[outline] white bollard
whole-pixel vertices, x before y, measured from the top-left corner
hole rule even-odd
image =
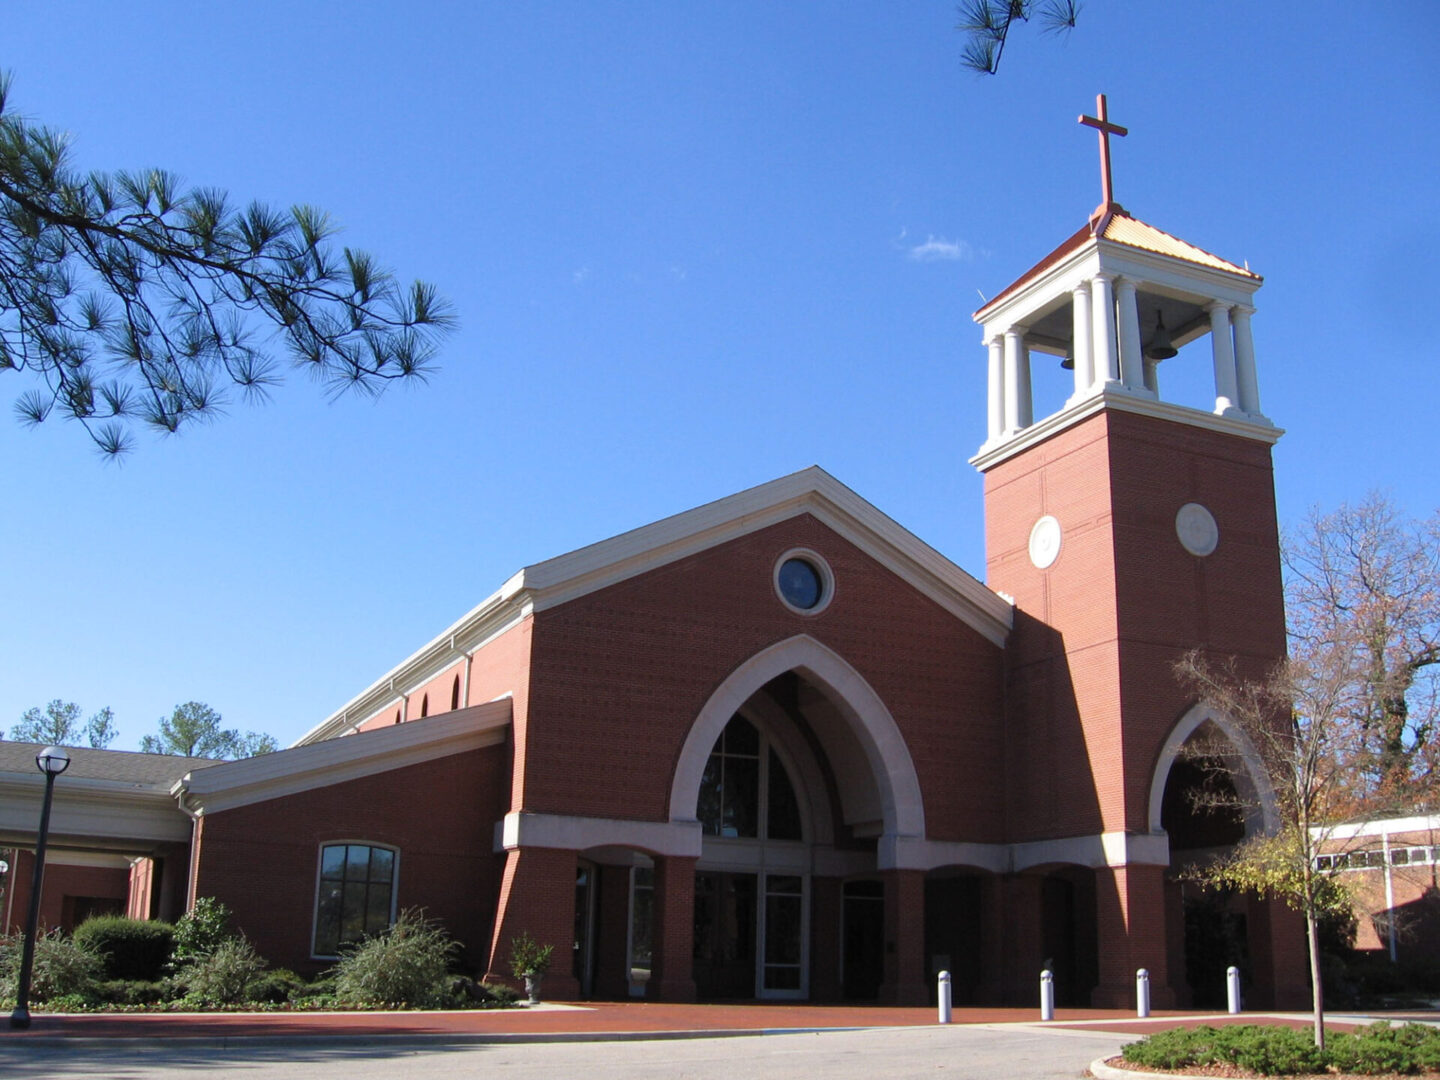
[[[1055,1005],[1054,977],[1052,972],[1047,969],[1041,972],[1041,1021],[1050,1021],[1054,1019]]]
[[[1146,1019],[1150,1014],[1150,997],[1149,974],[1147,969],[1139,968],[1136,974],[1136,985],[1137,1017]]]
[[[938,1023],[947,1024],[951,1022],[952,1012],[952,998],[951,975],[949,971],[943,970],[938,975],[938,989],[937,993],[938,1007]]]
[[[1227,968],[1227,1009],[1230,1014],[1238,1014],[1242,1011],[1240,974],[1238,967],[1231,966]]]

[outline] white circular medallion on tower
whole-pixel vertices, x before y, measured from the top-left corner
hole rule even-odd
[[[1213,553],[1219,542],[1218,526],[1211,512],[1199,503],[1187,503],[1177,512],[1175,526],[1178,539],[1184,548],[1193,555],[1203,557]]]
[[[1062,530],[1056,518],[1046,514],[1038,520],[1032,528],[1029,539],[1029,556],[1034,566],[1039,569],[1047,569],[1055,562],[1060,551],[1062,539]]]

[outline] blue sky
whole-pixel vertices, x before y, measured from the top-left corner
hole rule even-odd
[[[1114,144],[1117,198],[1137,217],[1265,275],[1254,323],[1263,408],[1288,433],[1275,451],[1281,526],[1379,486],[1416,516],[1435,511],[1440,353],[1428,328],[1440,293],[1440,6],[1420,3],[1379,12],[1353,3],[1091,1],[1068,38],[1018,31],[995,78],[962,71],[953,3],[333,3],[46,3],[11,0],[0,63],[14,74],[13,108],[71,134],[77,162],[88,168],[164,167],[239,198],[321,205],[346,226],[344,238],[408,277],[435,281],[462,319],[429,384],[335,403],[297,374],[260,410],[236,405],[218,423],[171,440],[143,440],[122,467],[101,463],[80,431],[56,421],[30,432],[0,413],[8,555],[0,579],[0,726],[53,697],[114,708],[126,749],[181,700],[208,701],[232,725],[294,739],[526,565],[816,463],[971,572],[984,575],[980,477],[965,463],[985,436],[985,355],[970,313],[1085,221],[1099,197],[1094,133],[1075,124],[1101,90],[1130,136]],[[1037,356],[1037,395],[1062,384]],[[0,376],[5,409],[28,383]]]

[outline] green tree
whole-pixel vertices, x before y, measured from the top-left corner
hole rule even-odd
[[[32,707],[23,714],[20,722],[12,727],[9,737],[13,740],[54,745],[81,745],[82,738],[90,747],[102,749],[108,747],[117,734],[112,711],[107,705],[82,723],[81,719],[82,709],[77,703],[53,699],[44,708]]]
[[[8,108],[9,74],[0,73],[0,371],[29,372],[33,384],[15,402],[21,420],[36,425],[54,413],[80,424],[103,454],[116,455],[131,447],[135,422],[166,434],[216,414],[230,391],[247,400],[263,399],[280,378],[273,344],[335,392],[376,392],[390,380],[422,378],[429,369],[439,337],[454,324],[448,308],[431,286],[418,282],[403,288],[365,252],[331,245],[336,227],[321,210],[300,204],[284,212],[256,202],[239,208],[214,188],[188,188],[166,171],[80,173],[72,166],[67,137],[19,117]]]
[[[1080,7],[1078,0],[965,0],[957,8],[958,21],[956,29],[968,36],[962,55],[962,65],[980,74],[996,74],[1010,32],[1016,22],[1028,22],[1034,17],[1046,32],[1065,32],[1073,28],[1077,20]]]
[[[141,752],[148,753],[230,760],[274,752],[279,746],[271,735],[222,728],[222,715],[204,703],[191,701],[176,706],[170,717],[159,719],[159,735],[145,735],[141,741]]]

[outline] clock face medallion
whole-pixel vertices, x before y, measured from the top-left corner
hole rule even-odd
[[[1040,518],[1032,528],[1029,539],[1029,555],[1033,565],[1038,569],[1048,569],[1059,556],[1062,539],[1062,531],[1057,519],[1049,515]]]
[[[1176,534],[1181,544],[1189,553],[1201,557],[1210,555],[1217,548],[1219,539],[1218,526],[1211,512],[1199,503],[1187,503],[1177,512],[1175,524]]]

